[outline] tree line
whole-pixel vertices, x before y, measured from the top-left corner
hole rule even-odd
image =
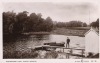
[[[56,22],[56,20],[54,26],[60,28],[65,27],[63,28],[74,27],[91,27],[91,26],[95,28],[97,28],[95,27],[99,28],[99,18],[95,21],[94,21],[88,25],[84,22],[73,20],[75,21],[63,22]]]
[[[98,27],[99,30],[99,17],[97,20],[91,23],[90,22],[90,26],[94,27]]]
[[[32,13],[30,14],[26,11],[20,12],[16,14],[16,13],[12,11],[13,12],[7,11],[9,12],[3,12],[3,33],[6,34],[6,33],[9,34],[19,34],[25,32],[42,32],[40,31],[45,32],[49,32],[53,30],[54,29],[63,27],[67,28],[68,27],[87,27],[88,26],[85,22],[77,21],[62,22],[53,21],[50,17],[45,18],[47,19],[42,18],[42,14],[41,13],[35,14],[37,13]],[[97,21],[91,23],[90,26],[97,27],[99,27],[99,19],[95,20]]]
[[[51,18],[49,17],[45,18],[47,19],[42,18],[42,17],[41,13],[35,14],[37,13],[31,13],[28,17],[28,12],[26,11],[21,12],[17,14],[12,11],[13,12],[3,12],[3,31],[4,33],[8,33],[9,35],[9,33],[13,34],[17,34],[18,33],[19,34],[25,32],[37,32],[44,31],[48,32],[52,30],[53,26],[53,22]]]
[[[57,21],[56,26],[60,28],[65,27],[65,28],[70,27],[87,27],[87,24],[83,22],[79,21],[71,21],[67,22],[58,22]]]

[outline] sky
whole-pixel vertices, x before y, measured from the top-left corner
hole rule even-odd
[[[43,18],[47,18],[48,16],[52,18],[53,21],[62,22],[68,22],[74,20],[85,22],[88,24],[92,22],[97,20],[98,17],[99,19],[99,8],[96,4],[88,2],[83,2],[85,3],[79,2],[76,3],[72,2],[74,3],[70,2],[72,3],[66,2],[60,2],[62,3],[58,2],[59,3],[55,2],[33,2],[35,3],[31,2],[25,2],[27,3],[23,2],[14,2],[16,3],[9,2],[11,3],[7,2],[9,3],[3,3],[3,10],[4,12],[9,11],[13,11],[17,13],[25,11],[28,11],[30,15],[30,13],[34,13],[38,14],[36,13],[41,13]]]

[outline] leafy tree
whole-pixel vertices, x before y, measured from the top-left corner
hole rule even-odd
[[[48,25],[46,27],[47,31],[51,31],[53,28],[53,22],[51,18],[49,17],[47,17],[45,21],[46,23],[44,24]]]
[[[87,24],[85,23],[83,23],[83,27],[87,27]]]
[[[36,31],[38,22],[38,17],[35,13],[31,13],[29,17],[28,26],[27,24],[28,28],[28,31]]]
[[[99,18],[94,22],[90,23],[90,26],[94,27],[98,27],[99,29]]]
[[[12,33],[14,23],[16,22],[16,12],[15,14],[12,10],[12,12],[3,12],[3,29],[4,33]]]
[[[25,27],[25,22],[26,22],[28,17],[27,14],[29,12],[25,11],[22,11],[24,12],[21,12],[16,15],[16,20],[18,21],[15,22],[13,28],[14,26],[13,31],[13,33],[22,33],[24,31]]]

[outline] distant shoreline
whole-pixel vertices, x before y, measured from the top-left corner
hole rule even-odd
[[[41,35],[45,34],[43,35],[56,34],[61,35],[74,36],[79,36],[84,37],[84,35],[88,30],[89,29],[84,29],[78,28],[80,29],[68,28],[69,29],[63,28],[58,28],[50,32],[42,32],[44,31],[38,32],[27,32],[20,34],[23,35]],[[11,35],[9,34],[3,34],[6,35]],[[16,35],[18,35],[17,33]]]
[[[84,37],[84,34],[89,30],[85,29],[87,30],[83,29],[79,30],[80,29],[70,29],[62,28],[58,28],[50,32],[35,32],[23,33],[21,34],[28,35],[38,34],[36,35],[41,34],[43,35],[44,33],[45,35],[54,34],[64,35],[71,36],[80,36]]]

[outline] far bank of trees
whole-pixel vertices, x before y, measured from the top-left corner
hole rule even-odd
[[[88,26],[85,22],[77,21],[62,22],[53,21],[50,17],[45,18],[47,19],[42,18],[42,14],[41,13],[35,14],[37,13],[32,13],[30,14],[26,11],[21,12],[17,14],[16,13],[12,11],[13,12],[3,12],[3,33],[6,34],[20,34],[26,32],[49,32],[53,30],[53,29],[60,28],[65,27],[63,28],[72,27],[87,27]],[[90,26],[97,27],[99,27],[99,19],[95,20],[97,21],[91,23]]]
[[[17,14],[13,12],[3,12],[3,32],[9,34],[9,33],[14,34],[19,34],[25,32],[37,32],[44,31],[48,32],[52,30],[53,28],[53,22],[51,18],[49,17],[45,18],[47,19],[42,18],[42,17],[41,13],[37,14],[35,13],[31,13],[28,17],[28,12],[26,11],[22,11],[24,12],[21,12]]]
[[[91,26],[95,28],[97,28],[95,27],[99,28],[99,17],[97,20],[93,22],[88,25],[84,22],[79,21],[75,21],[74,19],[74,21],[64,22],[56,22],[55,20],[54,24],[55,22],[54,26],[60,28],[65,27],[63,28],[74,27],[91,27]]]
[[[94,27],[98,27],[99,29],[99,17],[97,20],[91,23],[90,22],[90,26]]]
[[[57,21],[56,26],[60,28],[65,27],[65,28],[68,27],[87,27],[87,24],[83,22],[79,21],[72,21],[68,22],[58,22]]]

